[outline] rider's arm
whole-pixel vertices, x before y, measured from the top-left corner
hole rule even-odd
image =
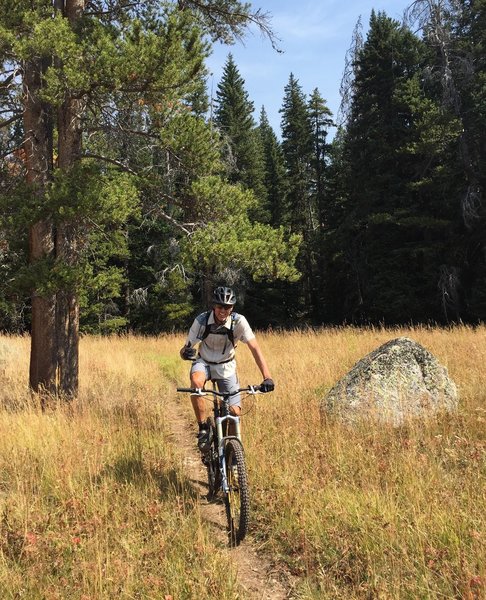
[[[255,361],[261,372],[264,379],[270,379],[272,378],[267,364],[256,338],[253,338],[247,342],[248,347],[249,347]]]
[[[184,345],[180,351],[181,357],[184,350],[188,348],[191,348],[197,345],[200,341],[198,338],[199,328],[200,330],[200,325],[196,319],[195,319],[189,331]]]

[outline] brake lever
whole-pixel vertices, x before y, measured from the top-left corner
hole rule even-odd
[[[249,392],[247,392],[251,395],[261,394],[262,393],[259,385],[249,385]]]

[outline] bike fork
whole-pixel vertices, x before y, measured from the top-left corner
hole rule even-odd
[[[227,477],[227,467],[225,457],[225,441],[229,438],[237,438],[241,443],[240,422],[240,418],[236,416],[229,415],[216,418],[216,426],[219,443],[218,450],[218,454],[221,476],[221,486],[224,493],[229,493],[229,487]],[[235,426],[235,436],[227,436],[223,437],[223,423],[226,421],[232,421]]]

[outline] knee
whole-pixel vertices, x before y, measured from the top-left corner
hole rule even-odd
[[[229,410],[231,415],[240,417],[239,416],[241,415],[241,407],[239,406],[230,406],[230,408]]]
[[[197,389],[203,388],[206,381],[206,379],[203,373],[201,372],[196,372],[191,374],[191,386],[194,388],[199,388]]]

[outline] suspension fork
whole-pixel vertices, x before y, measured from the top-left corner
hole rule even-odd
[[[229,415],[221,417],[216,417],[216,426],[218,441],[218,454],[219,466],[221,474],[221,484],[224,493],[229,493],[229,488],[227,478],[227,467],[225,457],[225,442],[229,439],[237,439],[241,444],[240,417]],[[228,422],[227,426],[231,420],[234,424],[235,430],[235,435],[223,437],[223,423]]]

